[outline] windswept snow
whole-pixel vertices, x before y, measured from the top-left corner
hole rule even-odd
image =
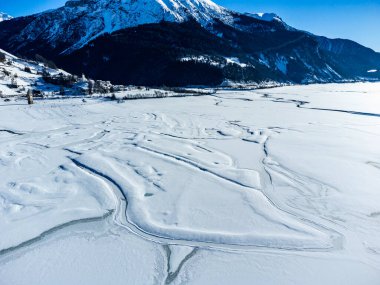
[[[353,284],[377,285],[380,278],[380,207],[380,156],[380,115],[378,110],[380,83],[338,84],[280,88],[252,91],[221,91],[209,96],[125,101],[121,103],[96,99],[39,100],[31,107],[16,99],[9,102],[0,101],[0,213],[3,218],[0,224],[0,257],[0,280],[6,284],[125,284],[126,280],[131,284]]]

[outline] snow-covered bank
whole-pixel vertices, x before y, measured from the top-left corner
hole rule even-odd
[[[29,60],[19,58],[1,49],[0,50],[0,97],[4,97],[25,96],[28,90],[33,90],[34,95],[39,97],[52,96],[57,94],[76,95],[85,94],[85,92],[88,88],[88,80],[85,78],[79,78],[55,67],[54,63],[47,60],[40,56],[40,62]]]
[[[171,282],[175,284],[229,284],[233,281],[240,284],[320,284],[319,270],[324,271],[323,284],[376,284],[380,278],[380,242],[379,233],[380,201],[380,137],[380,83],[375,83],[296,86],[252,91],[219,91],[208,96],[127,101],[120,104],[95,98],[91,99],[41,100],[31,107],[17,101],[5,102],[0,98],[0,209],[1,213],[0,230],[8,234],[0,235],[0,279],[10,284],[26,284],[26,280],[16,273],[28,264],[28,278],[39,284],[50,284],[54,278],[68,277],[60,283],[81,284],[107,267],[112,284],[121,284],[133,268],[132,260],[142,266],[142,252],[149,251],[149,263],[144,267],[154,279],[140,280],[140,284]],[[92,256],[83,267],[84,275],[71,275],[72,260],[83,260],[87,253]],[[86,227],[87,223],[104,223],[101,231]],[[57,249],[68,248],[59,262],[53,250]],[[129,252],[126,258],[112,245],[113,241]],[[40,259],[52,260],[53,264],[41,274],[41,268],[46,266]],[[131,274],[131,284],[138,284],[138,274]],[[90,284],[105,284],[103,279],[93,278]],[[82,247],[86,253],[75,251]],[[332,263],[337,267],[331,273]]]
[[[119,100],[125,100],[144,99],[174,97],[193,96],[205,95],[213,93],[213,89],[199,88],[152,88],[137,86],[131,86],[113,85],[108,81],[104,81],[88,79],[83,75],[80,77],[68,73],[63,70],[56,68],[54,63],[40,56],[35,56],[41,61],[36,61],[19,58],[1,49],[0,50],[0,97],[8,98],[21,98],[26,96],[28,89],[32,91],[33,95],[39,98],[60,99],[66,98],[69,96],[76,96],[100,98]]]

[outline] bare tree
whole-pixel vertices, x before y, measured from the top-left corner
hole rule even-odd
[[[34,103],[33,100],[33,93],[31,89],[29,89],[27,93],[27,96],[28,104],[31,105]]]
[[[93,80],[89,80],[88,83],[88,94],[91,94],[89,95],[93,94],[94,90],[94,88],[95,82]]]
[[[0,52],[0,62],[5,62],[6,61],[6,57],[4,53]]]

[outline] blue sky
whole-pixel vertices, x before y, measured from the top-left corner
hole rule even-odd
[[[380,0],[285,0],[214,0],[216,3],[232,9],[244,12],[274,12],[278,14],[289,24],[297,28],[334,38],[338,37],[343,38],[349,38],[374,49],[380,52]],[[0,0],[0,11],[8,13],[14,16],[27,15],[63,5],[67,0],[22,0],[12,1]]]

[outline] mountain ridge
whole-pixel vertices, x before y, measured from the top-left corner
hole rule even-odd
[[[380,54],[358,44],[347,40],[336,40],[318,36],[288,26],[278,15],[271,13],[244,14],[232,11],[222,7],[209,0],[88,0],[71,0],[66,3],[64,7],[31,16],[14,19],[0,23],[0,47],[20,55],[32,57],[36,54],[40,54],[52,60],[70,72],[80,73],[119,84],[178,85],[217,85],[226,81],[245,82],[271,81],[297,83],[336,82],[356,80],[380,80]],[[175,77],[183,78],[179,82]],[[108,46],[115,47],[111,51]]]
[[[0,22],[12,19],[13,17],[3,12],[0,12]]]
[[[66,2],[65,6],[41,14],[29,25],[25,29],[19,36],[22,39],[30,39],[34,40],[40,37],[44,38],[48,44],[56,42],[67,43],[68,48],[61,53],[68,53],[80,48],[93,39],[103,34],[144,24],[157,23],[163,21],[176,22],[180,23],[186,21],[191,17],[197,20],[202,26],[206,26],[216,17],[219,19],[228,18],[229,14],[228,10],[208,0],[147,0],[141,1],[131,0],[127,1],[113,0],[71,0]],[[40,34],[38,26],[44,26],[43,32]],[[59,31],[63,28],[65,30],[64,34]]]

